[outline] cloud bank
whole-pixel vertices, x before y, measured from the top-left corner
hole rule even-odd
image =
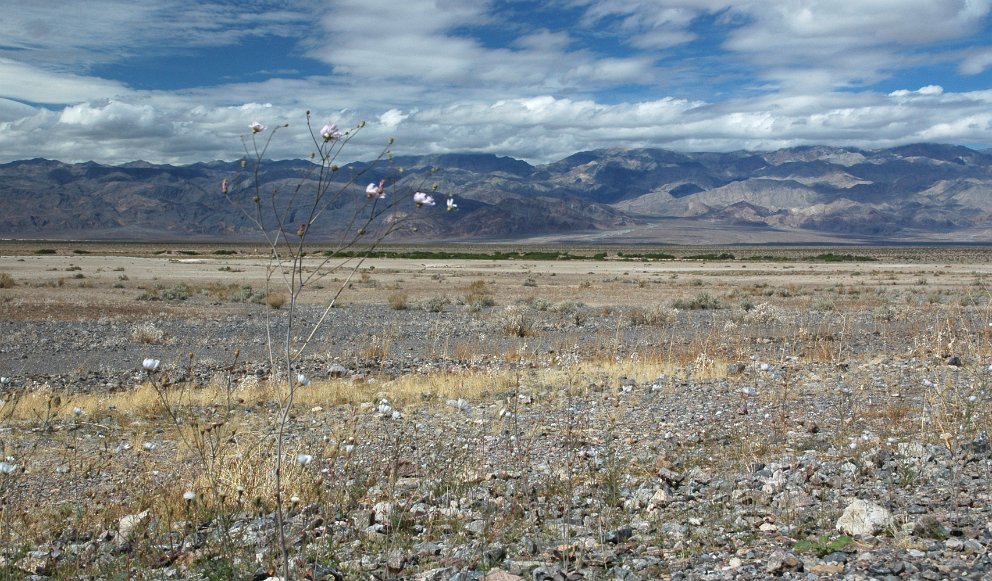
[[[683,150],[768,149],[813,143],[874,148],[919,141],[943,141],[984,147],[992,142],[992,89],[984,75],[992,66],[992,46],[988,46],[992,0],[903,0],[896,9],[888,0],[723,1],[719,0],[580,0],[485,2],[462,0],[333,0],[315,10],[312,4],[258,0],[244,2],[171,0],[156,3],[115,0],[68,0],[56,6],[41,2],[7,9],[0,23],[0,162],[33,157],[117,163],[140,159],[173,164],[241,156],[241,136],[256,118],[271,126],[288,123],[273,142],[272,158],[304,157],[309,153],[304,112],[313,111],[316,128],[331,120],[344,127],[366,119],[368,125],[348,150],[354,159],[375,155],[391,136],[397,153],[471,151],[513,156],[537,163],[556,160],[580,150],[608,147],[662,147]],[[180,69],[192,61],[188,79],[158,73]]]

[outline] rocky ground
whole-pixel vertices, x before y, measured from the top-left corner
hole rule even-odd
[[[624,309],[534,301],[470,309],[453,303],[434,310],[356,303],[335,310],[299,369],[309,379],[285,427],[284,528],[293,578],[450,580],[685,579],[981,579],[992,577],[992,467],[988,305],[945,295],[935,302],[899,300],[821,303],[822,295],[758,297],[745,310],[719,290],[720,309]],[[10,316],[0,322],[4,406],[0,411],[0,576],[7,578],[263,579],[282,575],[272,480],[278,406],[260,390],[272,372],[265,359],[264,321],[275,312],[260,305],[214,305],[202,297],[189,304],[163,302],[140,316],[110,312],[86,318]],[[195,381],[191,392],[231,379],[229,400],[173,400],[173,414],[126,399],[140,384]],[[149,356],[162,362],[153,374],[140,369]],[[300,321],[314,321],[320,311],[308,305]],[[527,319],[526,332],[516,333],[520,315]]]

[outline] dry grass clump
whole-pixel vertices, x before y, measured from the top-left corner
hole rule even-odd
[[[409,297],[407,293],[401,291],[388,295],[387,300],[388,306],[393,310],[407,310],[409,307]]]
[[[533,317],[528,308],[524,305],[509,305],[496,317],[496,326],[505,334],[509,336],[520,337],[527,337],[536,334]]]
[[[131,340],[138,343],[153,345],[159,345],[165,343],[165,335],[164,331],[160,329],[152,322],[149,321],[133,327],[131,334]]]
[[[272,309],[279,309],[287,303],[289,299],[286,293],[280,292],[270,292],[265,299],[265,304]]]
[[[494,306],[496,303],[491,287],[485,280],[479,279],[470,283],[464,296],[464,303],[469,307],[477,310],[481,308]]]
[[[0,289],[6,289],[13,288],[16,284],[15,278],[8,273],[4,272],[0,272]]]
[[[450,304],[450,300],[446,297],[434,296],[436,297],[431,297],[424,300],[420,303],[420,308],[425,311],[429,312],[438,313],[443,312],[445,307]]]
[[[259,291],[254,291],[252,286],[238,283],[230,283],[226,284],[218,282],[210,282],[203,288],[203,292],[209,296],[217,300],[227,302],[250,303],[261,303],[265,299],[266,293]]]
[[[648,325],[665,325],[673,323],[677,320],[679,311],[677,308],[658,305],[654,305],[649,307],[633,307],[628,309],[623,312],[623,319],[629,325],[634,327]]]
[[[779,322],[779,314],[777,308],[768,303],[764,302],[756,304],[748,304],[741,315],[737,318],[738,322],[749,324],[770,324]]]
[[[703,310],[720,309],[722,306],[718,299],[708,293],[704,292],[690,298],[680,298],[672,302],[672,307],[676,309],[687,310]]]

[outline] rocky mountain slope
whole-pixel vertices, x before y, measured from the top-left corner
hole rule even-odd
[[[355,163],[343,168],[335,177],[347,193],[332,205],[344,215],[363,198],[364,183],[382,178],[388,179],[393,207],[384,208],[383,221],[408,214],[404,196],[437,183],[439,193],[457,197],[459,212],[420,212],[416,226],[397,236],[421,239],[466,239],[481,240],[560,239],[685,243],[687,228],[704,233],[692,242],[831,241],[888,242],[935,241],[992,243],[992,152],[948,145],[918,144],[883,150],[806,146],[769,152],[681,153],[659,149],[617,149],[586,151],[547,165],[534,166],[516,159],[476,153],[397,158],[388,164]],[[227,239],[252,237],[254,225],[219,193],[219,183],[226,177],[239,186],[240,162],[211,162],[182,166],[156,165],[140,162],[111,167],[94,163],[69,164],[39,159],[0,164],[0,236],[16,238],[172,239]],[[262,168],[263,193],[300,191],[306,196],[314,190],[309,161],[268,161]],[[332,239],[339,224],[332,220],[312,234]],[[301,218],[289,215],[290,224]]]

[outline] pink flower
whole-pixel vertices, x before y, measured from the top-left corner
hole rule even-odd
[[[221,187],[222,193],[226,195],[227,194],[229,193],[229,183],[227,179],[226,178],[222,180]]]
[[[421,192],[416,192],[413,197],[414,202],[418,208],[422,207],[425,205],[430,206],[434,206],[435,202],[433,197],[425,193]]]
[[[342,134],[339,130],[336,124],[327,124],[321,129],[320,134],[326,143],[332,141],[342,138]]]
[[[266,126],[261,123],[257,121],[253,121],[249,126],[250,129],[253,135],[265,131]]]
[[[385,198],[384,189],[384,185],[385,181],[383,178],[378,184],[372,183],[369,184],[366,189],[367,196],[369,199],[376,198]]]

